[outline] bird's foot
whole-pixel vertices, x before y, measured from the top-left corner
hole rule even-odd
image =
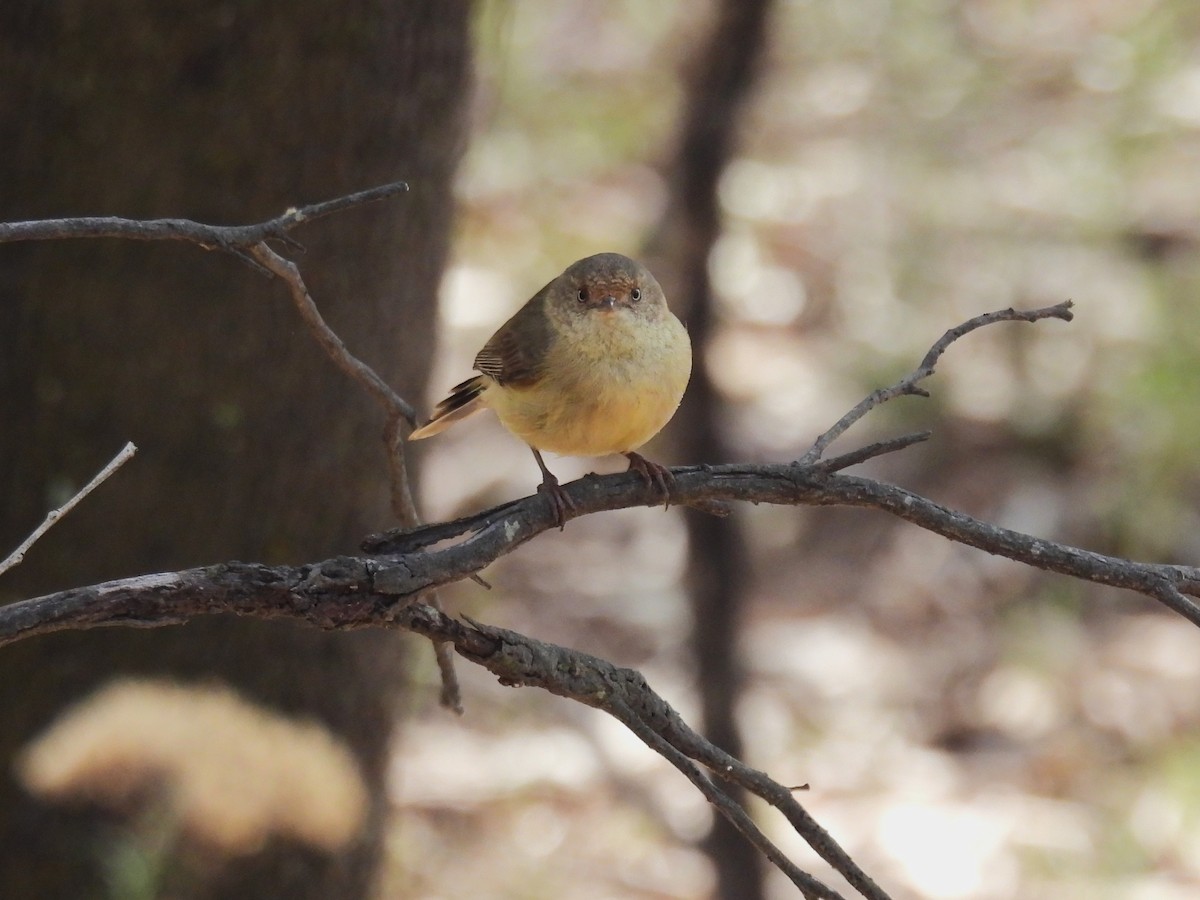
[[[664,508],[669,508],[671,493],[671,489],[675,483],[674,477],[669,468],[649,460],[635,452],[628,452],[624,454],[630,461],[629,470],[638,472],[646,482],[648,486],[657,487],[664,496]]]
[[[550,500],[556,523],[560,530],[564,530],[568,511],[573,513],[576,507],[574,503],[561,486],[556,478],[546,465],[538,449],[530,446],[544,479],[537,489],[539,493],[547,495]]]
[[[556,523],[560,530],[564,530],[568,512],[574,513],[576,508],[575,503],[560,485],[556,477],[547,472],[542,483],[537,486],[538,493],[546,495],[549,499],[554,513]]]

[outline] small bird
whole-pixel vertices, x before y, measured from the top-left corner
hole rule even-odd
[[[494,409],[502,425],[530,446],[544,478],[537,490],[549,496],[560,528],[573,505],[542,458],[541,451],[577,456],[624,455],[648,483],[659,487],[670,502],[671,471],[634,452],[659,432],[677,410],[691,374],[692,348],[685,328],[668,307],[660,285],[644,265],[617,253],[602,253],[579,260],[540,290],[489,339],[473,362],[480,374],[461,382],[436,407],[429,421],[409,434],[412,440],[427,438],[483,408]]]

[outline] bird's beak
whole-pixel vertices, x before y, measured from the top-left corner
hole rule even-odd
[[[597,304],[600,308],[606,311],[611,311],[615,308],[616,302],[616,298],[611,295],[606,295]]]

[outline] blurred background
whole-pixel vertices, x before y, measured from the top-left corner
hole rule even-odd
[[[944,330],[987,310],[1075,301],[1076,321],[993,325],[951,346],[923,398],[896,400],[845,435],[833,452],[913,429],[932,429],[930,441],[857,469],[998,525],[1141,561],[1200,562],[1195,398],[1200,390],[1200,6],[1189,0],[712,0],[708,3],[565,0],[220,0],[9,0],[0,14],[0,220],[98,214],[242,223],[402,177],[410,194],[303,227],[300,266],[324,315],[354,352],[425,409],[470,372],[474,352],[512,311],[577,257],[610,249],[643,258],[663,283],[699,351],[685,406],[647,453],[660,462],[789,461],[865,394],[906,374]],[[687,510],[638,509],[584,518],[540,537],[486,572],[492,591],[467,582],[444,592],[446,608],[637,668],[686,719],[783,784],[811,784],[802,802],[896,900],[1180,900],[1200,895],[1200,634],[1147,599],[1044,575],[865,511],[744,506],[722,521]],[[775,900],[796,892],[725,831],[688,781],[601,713],[460,666],[465,715],[444,712],[428,644],[382,630],[349,634],[215,617],[177,627],[57,633],[0,652],[0,897],[532,900]],[[294,564],[355,551],[363,535],[392,526],[379,412],[310,345],[281,289],[228,258],[177,245],[50,241],[0,249],[0,548],[13,546],[131,439],[139,456],[54,529],[0,583],[0,602],[111,578],[237,559]],[[428,521],[531,493],[539,477],[528,450],[483,414],[416,448],[419,502]],[[763,828],[801,866],[844,888],[769,809],[751,805]],[[560,479],[624,468],[624,459],[549,459]]]
[[[929,442],[863,469],[987,521],[1096,550],[1148,561],[1199,562],[1196,399],[1200,391],[1200,7],[1185,0],[776,2],[770,11],[764,55],[717,192],[723,227],[707,263],[715,305],[701,360],[718,395],[713,414],[728,459],[787,462],[866,393],[911,369],[942,331],[982,311],[1075,301],[1076,321],[994,325],[953,345],[928,386],[933,398],[896,400],[845,436],[835,451],[914,428],[935,431]],[[811,783],[801,801],[896,898],[1189,898],[1200,888],[1200,633],[1147,599],[1032,571],[868,512],[744,506],[733,517],[746,550],[733,646],[743,673],[736,713],[746,760],[785,783]],[[487,2],[476,9],[477,73],[470,144],[458,177],[459,229],[440,297],[440,347],[426,403],[469,373],[474,352],[513,310],[576,257],[610,249],[655,260],[669,201],[687,80],[714,23],[697,3]],[[513,691],[464,664],[464,718],[438,709],[434,666],[423,664],[392,765],[388,897],[700,898],[717,891],[713,865],[699,848],[712,814],[687,781],[604,715],[533,691]],[[685,580],[689,510],[641,509],[571,521],[490,569],[491,593],[469,582],[444,593],[448,608],[637,668],[692,723],[704,708],[691,642],[696,623]],[[527,450],[488,416],[478,416],[424,446],[421,504],[428,519],[459,515],[531,491],[539,477]],[[763,828],[803,865],[839,884],[768,809],[754,807]],[[624,468],[624,460],[549,459],[560,478]],[[648,449],[652,458],[690,464],[680,424]],[[766,874],[766,896],[794,896],[780,875]],[[691,297],[668,296],[687,322]]]

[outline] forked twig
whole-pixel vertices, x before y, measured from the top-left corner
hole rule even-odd
[[[349,377],[364,388],[383,409],[390,421],[393,417],[404,418],[411,426],[416,424],[416,411],[409,403],[398,396],[383,379],[367,365],[349,352],[344,343],[329,327],[321,315],[296,265],[273,251],[266,243],[260,242],[249,248],[250,255],[266,270],[283,281],[288,288],[295,306],[311,335],[328,357]],[[400,469],[395,473],[404,484],[408,479],[403,464],[403,453],[394,445],[388,448],[400,459]],[[400,520],[415,519],[415,511],[408,496],[406,513]]]
[[[879,389],[871,393],[816,439],[807,452],[796,461],[800,464],[812,464],[819,460],[829,445],[871,410],[896,397],[904,395],[928,396],[927,392],[917,384],[933,374],[938,361],[949,345],[963,336],[981,327],[1001,321],[1033,322],[1049,318],[1056,318],[1068,322],[1073,319],[1072,302],[1068,300],[1052,306],[1034,310],[1018,310],[1011,308],[982,314],[946,331],[932,346],[917,368],[890,387]]]
[[[335,365],[360,386],[381,406],[386,417],[384,440],[388,461],[391,505],[393,513],[406,528],[416,528],[421,522],[411,492],[402,432],[403,422],[413,428],[417,420],[416,410],[395,392],[373,369],[352,354],[338,335],[329,328],[316,305],[296,265],[278,254],[263,241],[249,248],[249,254],[261,266],[286,284],[296,309],[313,338]],[[463,710],[460,689],[450,648],[446,644],[434,641],[433,646],[442,682],[440,704],[460,714]],[[435,608],[441,609],[440,599],[432,592],[425,597]],[[321,205],[320,214],[327,214],[338,201]]]
[[[287,211],[281,215],[261,223],[232,226],[211,225],[181,218],[133,220],[116,217],[81,217],[0,224],[0,243],[17,241],[92,238],[116,238],[138,240],[179,240],[228,253],[287,284],[294,305],[313,338],[338,368],[359,385],[382,407],[386,418],[385,437],[393,512],[404,528],[415,528],[421,523],[410,490],[402,436],[402,422],[414,427],[417,417],[414,407],[394,392],[380,376],[350,352],[340,338],[327,326],[295,263],[276,253],[266,242],[276,240],[292,248],[301,247],[288,233],[299,225],[349,208],[392,197],[409,189],[405,182],[395,182]],[[443,681],[442,704],[461,712],[461,699],[450,651],[444,645],[434,644]],[[431,595],[428,600],[436,606],[438,599]]]

